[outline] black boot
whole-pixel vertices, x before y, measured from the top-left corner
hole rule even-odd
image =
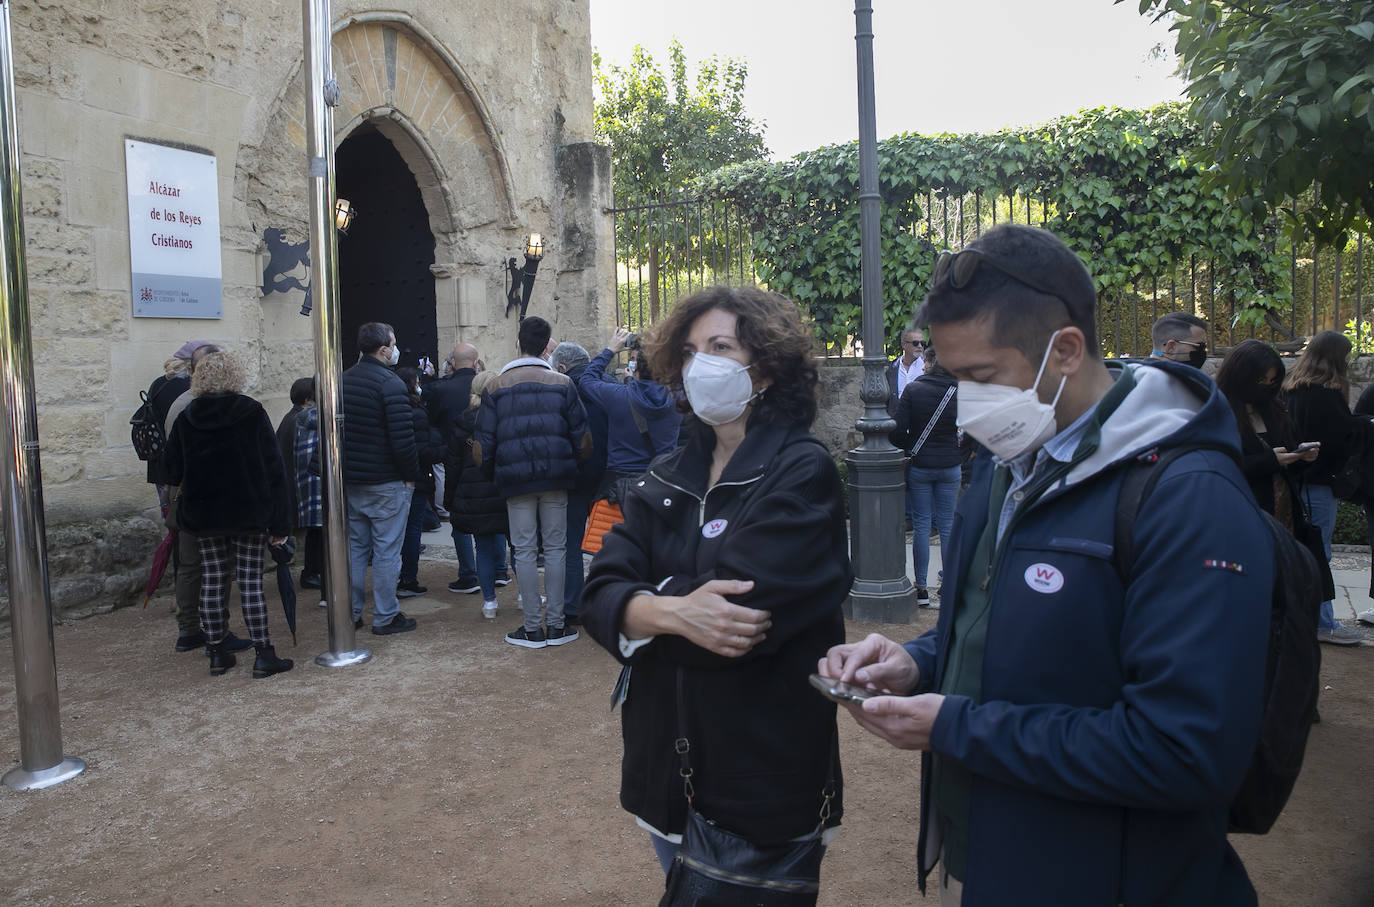
[[[220,643],[208,645],[207,650],[210,660],[210,676],[220,676],[236,665],[236,657],[228,651],[223,639]]]
[[[253,668],[253,678],[262,679],[291,670],[293,666],[293,660],[278,658],[275,653],[273,645],[257,645],[257,656]]]

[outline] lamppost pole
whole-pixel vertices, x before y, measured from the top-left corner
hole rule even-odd
[[[905,538],[902,530],[905,499],[904,455],[887,438],[896,425],[885,409],[888,393],[885,371],[880,215],[876,143],[872,0],[855,0],[859,119],[862,337],[864,371],[861,394],[864,410],[855,427],[864,434],[864,442],[847,455],[850,494],[851,558],[856,578],[844,610],[848,618],[874,622],[910,622],[915,612],[915,591],[905,569]]]
[[[343,418],[340,389],[339,293],[336,264],[335,185],[332,106],[338,102],[338,88],[331,75],[331,13],[329,0],[303,0],[305,96],[306,100],[310,235],[310,284],[315,303],[316,399],[319,410],[322,476],[325,493],[325,588],[328,594],[328,651],[316,657],[318,665],[341,667],[368,661],[371,652],[357,648],[352,614],[342,462]]]
[[[87,767],[81,759],[63,757],[46,545],[23,226],[23,210],[9,2],[0,2],[0,393],[5,411],[3,464],[0,479],[10,603],[21,764],[3,775],[4,786],[17,790],[51,787],[80,774]]]

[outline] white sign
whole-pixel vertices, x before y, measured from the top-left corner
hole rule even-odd
[[[216,158],[211,155],[125,139],[133,309],[134,317],[218,318],[222,316],[221,248]]]

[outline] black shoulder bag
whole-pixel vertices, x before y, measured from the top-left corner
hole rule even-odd
[[[682,844],[667,877],[665,891],[658,907],[688,907],[692,905],[756,905],[760,907],[812,907],[818,899],[820,866],[825,852],[823,833],[835,791],[833,749],[830,770],[816,829],[798,840],[772,845],[759,845],[725,829],[699,814],[694,807],[693,771],[689,757],[690,745],[686,727],[682,668],[677,669],[677,711],[678,737],[675,742],[688,809]]]

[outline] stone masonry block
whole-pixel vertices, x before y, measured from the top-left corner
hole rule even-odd
[[[134,61],[119,58],[90,47],[82,47],[77,52],[79,64],[81,101],[90,107],[140,118],[148,118],[147,102],[153,89],[150,70]]]
[[[103,447],[102,431],[105,414],[104,409],[82,408],[56,408],[39,411],[39,433],[43,448],[59,455],[73,455],[79,457],[89,451]]]
[[[76,286],[85,284],[91,280],[92,272],[88,258],[62,255],[32,254],[27,256],[28,273],[31,282],[65,286]]]
[[[20,121],[25,126],[20,135],[21,150],[27,155],[66,161],[75,160],[81,157],[80,135],[82,128],[82,106],[76,103],[22,88],[17,94]]]
[[[85,167],[75,168],[69,183],[69,220],[75,224],[111,228],[121,228],[127,236],[128,216],[128,193],[124,170],[122,141],[120,141],[119,170]]]
[[[92,229],[96,283],[100,290],[124,293],[125,313],[131,312],[131,266],[128,234],[126,228],[107,227]]]

